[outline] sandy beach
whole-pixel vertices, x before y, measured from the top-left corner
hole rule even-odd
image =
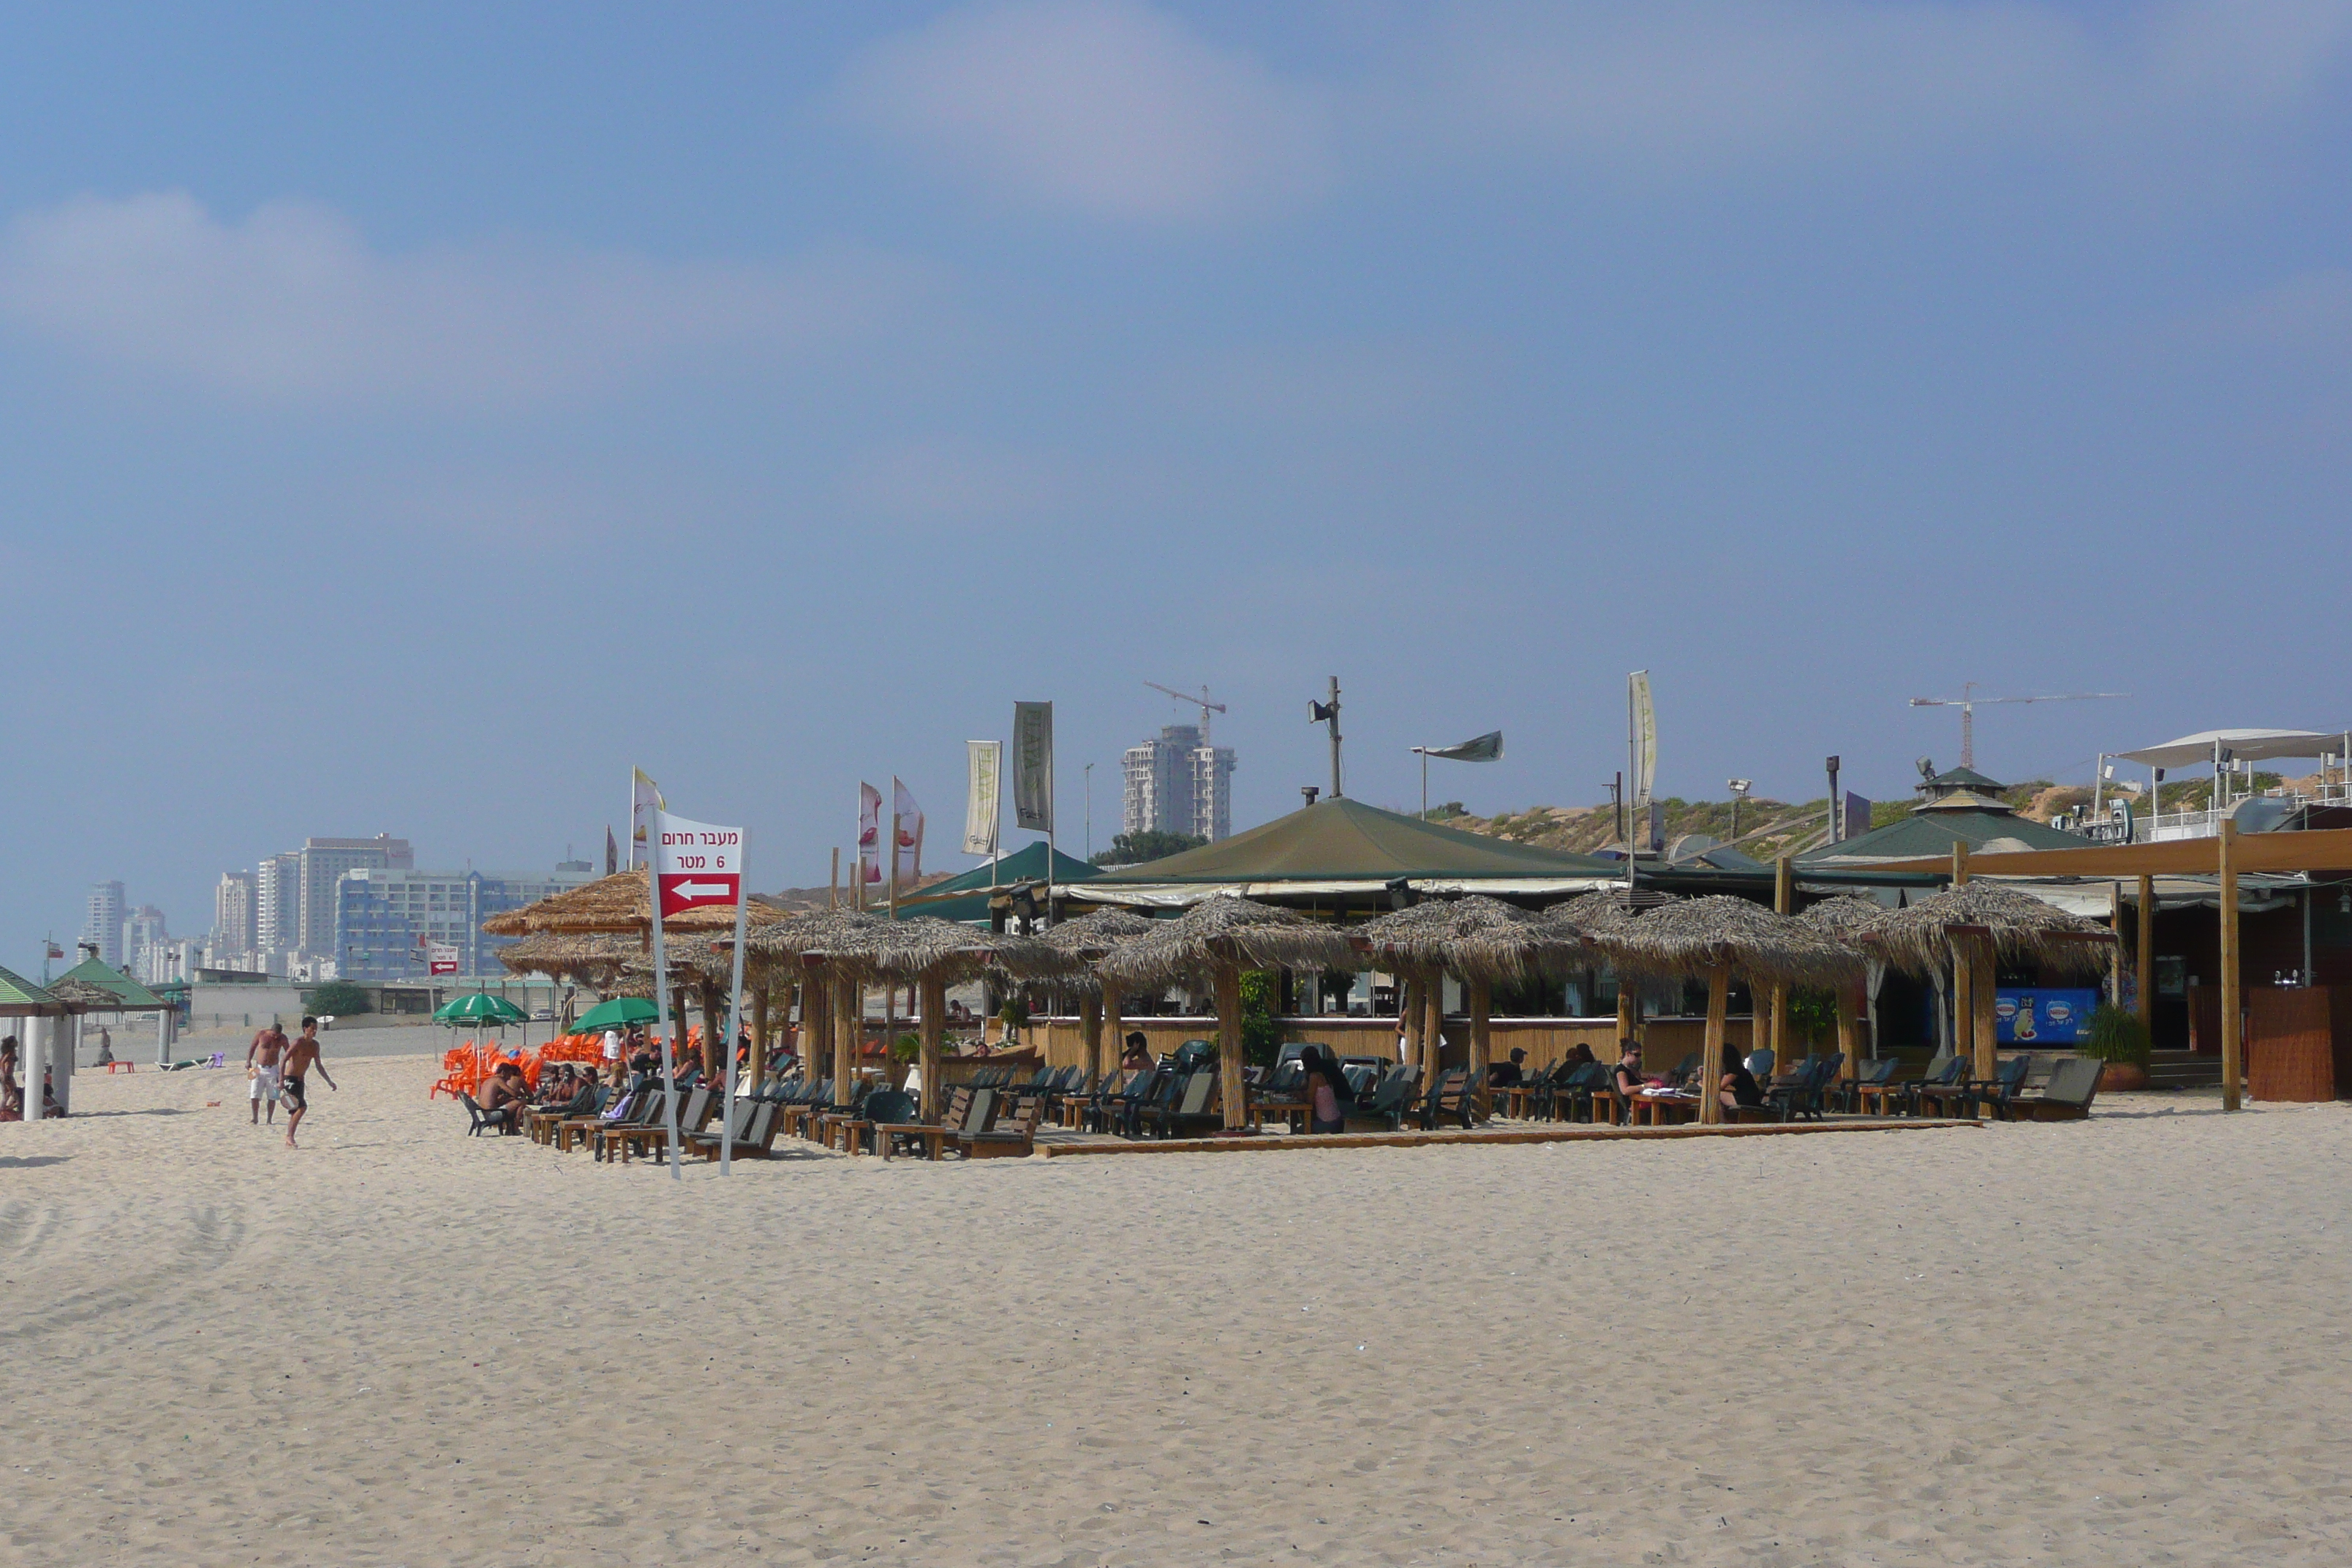
[[[346,1061],[296,1152],[250,1126],[235,1072],[80,1076],[73,1121],[0,1129],[9,1482],[0,1557],[21,1563],[2339,1563],[2352,1559],[2352,1260],[2339,1244],[2352,1109],[2282,1107],[2227,1119],[2195,1095],[2105,1100],[2094,1123],[1850,1137],[923,1165],[807,1153],[737,1173],[605,1167],[515,1140],[465,1140],[459,1109],[425,1097],[436,1063],[420,1056]]]

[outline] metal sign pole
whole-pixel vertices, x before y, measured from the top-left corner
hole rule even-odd
[[[670,1169],[674,1181],[682,1181],[680,1142],[676,1091],[675,1056],[671,1036],[671,1016],[667,977],[661,903],[659,837],[662,831],[662,814],[656,810],[649,826],[647,864],[649,899],[652,915],[652,953],[656,983],[656,1027],[662,1040],[666,1130]]]
[[[735,1044],[740,1026],[744,955],[749,892],[744,859],[748,856],[748,827],[743,830],[738,847],[737,871],[739,879],[730,987],[731,997],[727,1035],[722,1047],[721,1059],[726,1063],[726,1108],[720,1144],[720,1169],[722,1176],[730,1175],[737,1075],[734,1067]]]

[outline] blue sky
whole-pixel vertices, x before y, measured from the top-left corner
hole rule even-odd
[[[759,886],[820,881],[865,778],[902,774],[952,837],[965,739],[1004,735],[1017,697],[1058,702],[1066,847],[1080,847],[1081,766],[1094,761],[1097,846],[1115,825],[1117,752],[1172,716],[1143,680],[1213,687],[1241,758],[1238,822],[1287,810],[1323,764],[1304,706],[1334,672],[1347,686],[1351,794],[1409,807],[1418,784],[1409,745],[1505,729],[1503,763],[1448,769],[1441,789],[1481,810],[1597,799],[1622,755],[1623,672],[1654,672],[1667,792],[1811,794],[1829,752],[1865,794],[1900,793],[1917,754],[1956,755],[1957,721],[1904,700],[1957,689],[2129,691],[2130,701],[1980,713],[1980,766],[2088,778],[2091,754],[2221,724],[2337,726],[2351,350],[2352,5],[2244,0],[2226,5],[1144,5],[72,7],[11,20],[0,76],[0,558],[10,582],[7,803],[23,829],[0,899],[0,963],[78,927],[83,886],[109,875],[201,931],[215,875],[314,834],[405,833],[433,864],[538,865],[600,841],[637,763],[690,815],[749,824]]]

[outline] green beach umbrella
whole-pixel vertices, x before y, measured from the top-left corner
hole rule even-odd
[[[519,1008],[502,997],[488,993],[480,993],[452,1000],[435,1012],[435,1021],[455,1026],[468,1024],[487,1026],[501,1026],[524,1022],[526,1016]]]
[[[655,1022],[658,1015],[653,1003],[644,998],[625,996],[609,999],[590,1009],[572,1024],[572,1033],[585,1034]]]

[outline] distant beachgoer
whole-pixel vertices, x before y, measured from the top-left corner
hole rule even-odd
[[[1593,1063],[1597,1059],[1589,1046],[1580,1042],[1570,1048],[1564,1059],[1566,1064],[1572,1067]]]
[[[1522,1047],[1514,1047],[1509,1053],[1507,1060],[1498,1063],[1489,1063],[1489,1086],[1498,1088],[1510,1088],[1521,1086],[1524,1081],[1524,1063],[1528,1053]]]
[[[1645,1085],[1642,1064],[1642,1047],[1637,1041],[1628,1039],[1622,1042],[1622,1053],[1613,1078],[1618,1094],[1630,1101]]]
[[[1348,1085],[1330,1052],[1320,1045],[1310,1045],[1302,1055],[1310,1088],[1310,1132],[1325,1134],[1344,1132],[1345,1127],[1343,1105],[1349,1097]]]
[[[1120,1066],[1122,1071],[1136,1071],[1148,1070],[1152,1065],[1148,1037],[1142,1031],[1129,1032],[1124,1040],[1124,1052]]]
[[[100,1048],[95,1065],[103,1066],[111,1063],[115,1060],[110,1045],[110,1030],[105,1026],[101,1025],[99,1032],[100,1039]]]
[[[260,1124],[266,1100],[269,1123],[273,1125],[282,1092],[282,1063],[289,1044],[281,1028],[274,1023],[257,1033],[248,1048],[247,1061],[249,1082],[250,1124]]]
[[[0,1121],[22,1121],[24,1105],[22,1086],[19,1078],[19,1046],[16,1036],[0,1039]]]
[[[288,1148],[297,1147],[296,1131],[307,1113],[306,1076],[314,1067],[331,1090],[340,1091],[324,1068],[317,1035],[318,1020],[310,1016],[302,1018],[300,1037],[291,1043],[286,1058],[280,1097],[290,1111],[286,1142]]]
[[[1766,1102],[1762,1089],[1736,1047],[1726,1045],[1726,1069],[1719,1081],[1718,1091],[1724,1108],[1735,1113],[1740,1109],[1761,1107]]]
[[[602,1037],[602,1057],[609,1075],[619,1072],[624,1058],[624,1043],[618,1031],[607,1029]]]

